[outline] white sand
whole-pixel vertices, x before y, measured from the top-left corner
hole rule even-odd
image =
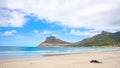
[[[37,58],[27,58],[11,59],[0,59],[0,68],[120,68],[120,51],[108,51],[106,52],[95,52],[89,53],[75,54],[65,55],[49,56]],[[92,63],[88,62],[91,60],[97,60],[102,62],[104,62],[100,64]]]

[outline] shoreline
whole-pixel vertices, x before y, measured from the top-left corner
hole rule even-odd
[[[87,50],[86,51],[75,51],[73,50],[73,52],[71,51],[71,52],[68,51],[68,52],[67,51],[66,52],[58,52],[58,53],[55,53],[53,52],[53,53],[52,52],[47,54],[44,54],[44,55],[40,55],[40,53],[38,53],[38,55],[34,55],[34,52],[32,56],[32,53],[29,53],[29,55],[25,55],[25,53],[22,53],[19,55],[19,53],[17,54],[17,51],[16,54],[15,53],[7,53],[4,55],[4,53],[0,54],[1,56],[5,56],[5,57],[0,57],[0,59],[14,59],[14,58],[17,59],[17,58],[19,59],[19,58],[34,58],[35,57],[36,58],[36,57],[45,57],[45,56],[59,56],[59,55],[69,55],[69,54],[81,54],[81,53],[90,53],[90,52],[104,52],[104,51],[114,51],[114,50],[120,50],[120,47],[107,47],[107,48],[101,47],[101,48],[100,47],[93,47],[91,48],[92,50],[90,50],[88,49],[88,51]],[[98,48],[96,51],[94,48]],[[10,55],[10,57],[9,57],[9,54],[13,54],[13,55]],[[35,53],[37,53],[36,51]],[[23,57],[22,54],[23,54]],[[7,55],[8,54],[8,56]],[[88,47],[87,47],[88,48]],[[99,48],[100,48],[100,49]],[[103,48],[103,49],[102,49]],[[22,52],[22,51],[21,51]],[[2,54],[3,54],[3,55]],[[17,55],[18,55],[18,56]],[[29,56],[30,55],[30,56]],[[13,57],[12,57],[13,56]]]
[[[0,59],[0,68],[17,68],[15,67],[20,68],[42,68],[40,67],[45,68],[120,68],[120,57],[119,59],[120,55],[120,50],[110,50],[112,51],[108,51],[94,52],[79,53],[73,54],[61,55],[57,55],[47,56],[41,57],[25,58],[16,58],[4,59]],[[102,64],[90,63],[91,62],[88,62],[92,60],[97,60],[103,62]]]
[[[18,58],[18,57],[15,57],[15,58],[0,58],[0,61],[1,59],[26,59],[26,58],[38,58],[39,57],[40,58],[49,56],[74,55],[74,54],[84,54],[84,53],[111,52],[111,51],[120,51],[120,49],[113,49],[113,50],[98,50],[98,51],[89,51],[89,52],[75,52],[75,53],[56,53],[56,54],[46,54],[46,55],[42,55],[42,56],[33,56],[33,57],[31,56],[31,57],[20,57]],[[115,47],[115,48],[118,48],[118,47]],[[113,48],[113,47],[112,47]],[[120,48],[120,47],[119,47]]]

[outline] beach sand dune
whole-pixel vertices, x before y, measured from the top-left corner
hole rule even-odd
[[[49,56],[42,57],[38,58],[40,57],[32,58],[25,58],[9,59],[0,59],[0,68],[120,68],[120,51],[108,51],[104,52],[93,52],[87,53],[73,54],[65,55]],[[101,62],[103,63],[90,63],[91,60],[97,60]]]

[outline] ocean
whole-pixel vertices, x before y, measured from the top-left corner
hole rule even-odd
[[[64,54],[81,53],[88,52],[90,52],[103,51],[116,50],[120,50],[120,48],[107,48],[93,47],[0,47],[0,58],[22,58],[37,57],[41,57],[49,55]]]

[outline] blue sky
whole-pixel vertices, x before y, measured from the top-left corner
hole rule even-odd
[[[65,41],[72,42],[77,42],[83,39],[88,38],[100,33],[102,30],[110,32],[116,32],[120,30],[120,6],[120,1],[118,0],[94,0],[49,0],[51,1],[47,0],[0,0],[0,46],[36,46],[45,40],[45,38],[52,35],[57,37]]]
[[[45,38],[52,35],[53,36],[55,36],[63,40],[70,42],[75,42],[79,41],[84,38],[86,38],[86,36],[82,35],[84,36],[79,36],[70,34],[69,32],[74,29],[72,28],[67,28],[63,26],[57,25],[59,24],[49,23],[48,21],[42,20],[37,20],[37,22],[35,17],[31,17],[29,16],[28,15],[29,19],[26,24],[22,27],[0,27],[1,36],[0,37],[0,45],[3,46],[36,46],[45,40]],[[85,31],[89,29],[77,28],[75,29],[78,30]]]

